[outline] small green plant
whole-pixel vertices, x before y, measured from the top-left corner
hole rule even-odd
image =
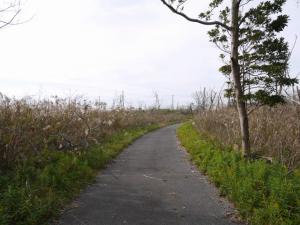
[[[296,170],[289,174],[287,168],[276,162],[270,164],[262,160],[257,160],[253,161],[244,159],[240,154],[232,150],[222,148],[206,135],[199,133],[191,123],[186,123],[178,129],[177,134],[182,144],[190,154],[195,164],[219,187],[221,195],[227,196],[235,205],[244,219],[254,225],[296,225],[300,224],[300,171]]]

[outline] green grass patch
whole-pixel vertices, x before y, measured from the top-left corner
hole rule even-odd
[[[278,163],[269,164],[262,160],[250,161],[243,158],[235,151],[222,149],[215,143],[204,135],[199,133],[191,123],[186,123],[177,129],[177,133],[182,145],[186,148],[195,164],[211,179],[220,190],[221,195],[226,196],[233,202],[244,220],[254,225],[300,225],[300,170],[289,173],[285,167]]]
[[[136,139],[146,133],[159,127],[158,125],[152,125],[142,128],[122,131],[112,136],[100,145],[91,147],[88,151],[73,153],[44,150],[40,155],[25,162],[13,171],[7,172],[0,171],[0,225],[38,225],[47,224],[51,218],[58,215],[60,210],[77,195],[81,192],[79,191],[92,181],[99,170],[122,150]]]

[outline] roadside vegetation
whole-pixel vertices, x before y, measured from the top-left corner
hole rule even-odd
[[[146,110],[129,108],[125,109],[122,105],[117,105],[112,109],[106,109],[106,105],[100,102],[92,103],[78,99],[63,99],[56,97],[49,100],[35,100],[28,98],[19,100],[0,95],[0,102],[0,225],[7,225],[17,224],[22,225],[47,224],[51,218],[59,213],[61,209],[89,183],[92,182],[98,170],[100,169],[123,149],[134,140],[149,131],[165,125],[181,121],[186,117],[180,112],[168,110],[150,109]]]
[[[252,148],[252,157],[257,158],[264,158],[270,161],[277,161],[286,166],[289,171],[300,167],[300,106],[289,104],[285,105],[279,105],[273,108],[267,107],[263,107],[254,111],[249,118],[250,123],[250,141]],[[203,111],[198,113],[195,118],[195,122],[197,127],[201,132],[206,134],[224,146],[230,146],[237,150],[241,148],[240,143],[241,136],[239,130],[239,123],[236,110],[232,107],[219,110]]]
[[[274,107],[265,106],[259,107],[249,105],[249,124],[250,136],[251,154],[249,158],[256,159],[263,159],[271,163],[276,161],[283,165],[291,172],[300,167],[300,92],[290,96],[285,96],[286,104],[280,104]],[[212,90],[210,91],[204,89],[194,94],[195,103],[194,121],[196,126],[199,131],[209,137],[224,148],[228,148],[233,149],[238,152],[241,148],[241,134],[239,125],[239,121],[236,108],[229,102],[222,97],[222,92],[218,93]]]
[[[234,204],[238,210],[241,217],[247,222],[254,225],[295,225],[300,224],[300,169],[290,170],[283,164],[275,160],[271,163],[263,159],[246,159],[237,151],[220,143],[206,132],[199,131],[197,124],[187,123],[178,128],[177,134],[182,144],[190,154],[193,161],[198,167],[202,171],[219,187],[221,196],[227,196]]]

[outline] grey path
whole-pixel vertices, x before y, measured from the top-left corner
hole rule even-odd
[[[121,153],[111,165],[106,169],[100,172],[96,179],[96,183],[88,187],[72,205],[72,207],[64,213],[59,221],[60,225],[119,225],[123,224],[136,225],[226,225],[234,224],[229,219],[224,216],[228,210],[228,205],[218,198],[215,188],[191,165],[185,152],[178,147],[176,137],[176,126],[170,126],[148,134],[139,139]]]

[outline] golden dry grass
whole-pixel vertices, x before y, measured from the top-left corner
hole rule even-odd
[[[263,156],[270,157],[279,161],[284,164],[290,169],[293,169],[300,166],[300,105],[286,104],[272,108],[268,107],[262,107],[252,112],[249,119],[250,125],[251,144],[253,153]],[[209,135],[225,146],[230,146],[234,148],[240,148],[241,139],[239,129],[240,131],[238,117],[235,108],[223,108],[223,109],[203,111],[200,112],[196,115],[195,120],[198,128],[203,132]]]
[[[125,109],[118,107],[112,110],[106,110],[98,105],[89,103],[86,101],[78,99],[66,99],[55,97],[50,100],[35,100],[26,98],[19,100],[6,97],[0,93],[0,164],[2,168],[12,166],[29,158],[34,155],[39,154],[43,149],[65,151],[81,151],[94,144],[101,143],[104,138],[120,130],[140,127],[160,123],[168,123],[182,119],[182,114],[174,112],[170,113],[159,110],[146,110]]]

